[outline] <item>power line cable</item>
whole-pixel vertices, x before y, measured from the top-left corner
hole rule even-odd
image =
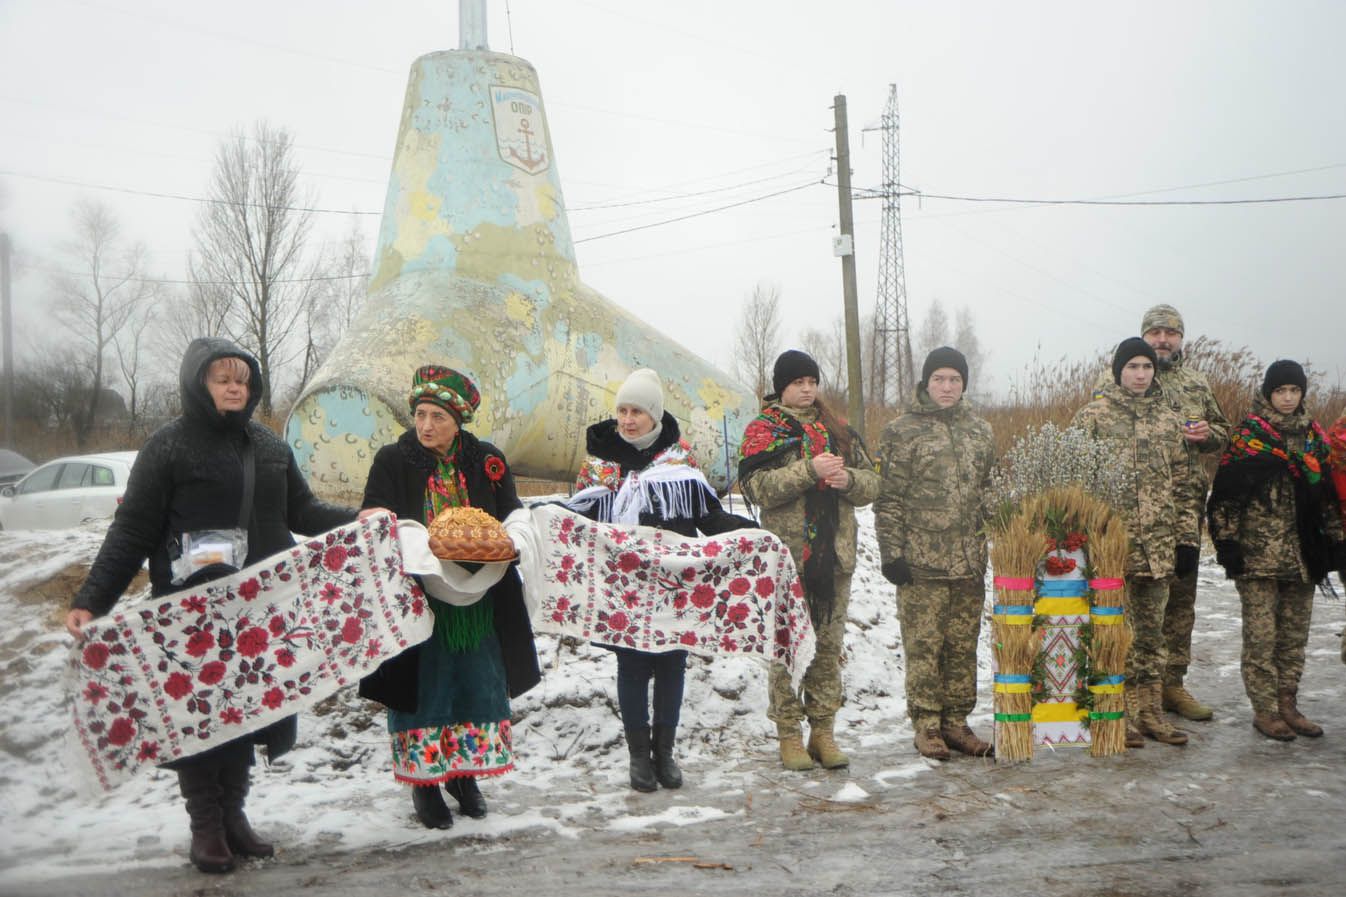
[[[759,202],[819,185],[821,181],[811,180],[805,183],[771,193],[718,207],[667,219],[573,240],[572,243],[576,245],[582,243],[633,232],[691,219]]]

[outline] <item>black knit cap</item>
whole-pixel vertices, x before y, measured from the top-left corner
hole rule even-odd
[[[935,371],[942,368],[951,368],[958,371],[962,378],[965,390],[969,380],[968,364],[964,355],[956,349],[948,346],[942,346],[930,352],[923,365],[920,386],[925,387],[931,374]]]
[[[1276,389],[1282,386],[1291,385],[1298,386],[1302,392],[1307,392],[1307,376],[1303,367],[1297,361],[1282,359],[1273,362],[1267,369],[1261,388],[1262,395],[1268,400]]]
[[[1118,346],[1114,354],[1112,368],[1115,383],[1120,384],[1121,373],[1126,364],[1133,359],[1140,356],[1144,356],[1157,366],[1158,362],[1156,350],[1140,337],[1132,337],[1122,341]]]
[[[805,352],[795,349],[790,349],[782,353],[775,361],[773,370],[772,383],[774,393],[779,396],[787,385],[802,377],[810,376],[817,380],[821,379],[819,366],[815,360]]]

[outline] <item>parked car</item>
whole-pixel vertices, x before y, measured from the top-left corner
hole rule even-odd
[[[0,449],[0,487],[14,483],[21,479],[35,467],[33,463],[19,453],[6,449]]]
[[[0,488],[0,527],[6,530],[55,529],[74,527],[87,519],[109,517],[114,513],[124,494],[136,452],[114,452],[59,458],[37,467],[17,483]]]

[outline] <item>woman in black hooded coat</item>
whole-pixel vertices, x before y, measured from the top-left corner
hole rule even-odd
[[[251,354],[223,338],[199,338],[188,345],[180,369],[181,415],[152,434],[136,457],[123,498],[89,574],[73,601],[65,624],[78,639],[84,624],[111,611],[147,558],[153,596],[184,590],[235,568],[213,565],[186,576],[172,564],[181,551],[183,534],[211,530],[246,529],[246,556],[236,567],[251,565],[294,545],[293,532],[311,536],[354,520],[356,511],[320,502],[310,491],[286,442],[251,417],[262,396],[260,365]],[[191,860],[203,872],[224,872],[232,869],[235,855],[271,857],[274,847],[256,837],[242,809],[249,789],[254,743],[264,744],[271,761],[294,746],[297,729],[293,715],[260,731],[166,765],[176,770],[192,827]]]

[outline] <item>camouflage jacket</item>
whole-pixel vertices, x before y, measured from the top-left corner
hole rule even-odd
[[[1308,582],[1313,581],[1305,562],[1296,514],[1295,489],[1287,468],[1285,473],[1258,482],[1235,485],[1233,474],[1222,466],[1217,475],[1217,486],[1208,508],[1211,540],[1238,542],[1244,562],[1246,577]],[[1303,447],[1310,423],[1308,416],[1302,412],[1289,415],[1279,414],[1260,393],[1255,396],[1251,412],[1276,428],[1290,446]],[[1333,544],[1343,540],[1342,522],[1335,503],[1333,490],[1323,489],[1317,510],[1322,534]],[[1239,486],[1250,487],[1250,493]]]
[[[1188,420],[1205,420],[1210,426],[1210,436],[1200,444],[1188,442],[1184,437],[1182,444],[1185,450],[1187,473],[1194,487],[1193,493],[1199,516],[1210,484],[1200,456],[1204,454],[1218,455],[1226,446],[1230,432],[1230,423],[1220,408],[1205,374],[1187,364],[1180,352],[1169,367],[1156,367],[1156,379],[1167,402],[1177,415],[1180,426]],[[1114,384],[1111,369],[1101,374],[1095,385],[1094,396],[1098,396],[1105,386]]]
[[[984,529],[986,501],[994,458],[992,427],[963,400],[949,408],[939,408],[922,388],[906,412],[885,427],[879,447],[882,483],[875,505],[875,526],[883,564],[904,557],[917,579],[983,577],[987,562],[987,545]]]
[[[1132,495],[1118,511],[1125,517],[1132,548],[1124,571],[1128,574],[1159,578],[1172,575],[1177,545],[1199,545],[1199,509],[1204,497],[1204,486],[1198,486],[1191,476],[1179,418],[1157,383],[1146,396],[1135,396],[1110,381],[1088,405],[1078,411],[1071,423],[1094,438],[1113,446],[1120,461],[1135,471]]]
[[[805,492],[816,487],[818,481],[811,462],[802,458],[794,458],[777,467],[757,469],[739,484],[744,495],[760,508],[761,526],[777,535],[790,550],[797,566],[802,572],[805,522]],[[844,573],[851,573],[855,567],[857,532],[854,508],[872,503],[878,491],[879,481],[873,462],[862,443],[856,437],[845,468],[850,475],[850,487],[839,492],[840,502],[837,530],[834,545],[839,569]],[[801,421],[811,422],[817,414],[813,409],[795,409],[773,401],[772,406]]]

